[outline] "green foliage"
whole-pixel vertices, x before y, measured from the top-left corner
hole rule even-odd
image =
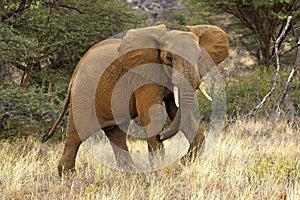
[[[56,1],[44,1],[38,0],[28,3],[28,8],[21,12],[17,12],[20,7],[18,2],[25,2],[21,0],[18,1],[4,1],[3,5],[3,16],[10,16],[0,23],[0,65],[7,65],[25,70],[29,64],[34,64],[41,70],[44,68],[66,68],[73,69],[84,52],[94,44],[113,35],[137,26],[144,21],[145,16],[134,12],[128,4],[117,1],[93,0],[84,1],[86,0],[74,1],[70,0]],[[8,15],[12,12],[16,12],[12,16]]]
[[[176,9],[166,10],[162,12],[162,18],[160,22],[158,23],[163,23],[167,25],[167,27],[171,29],[182,30],[186,30],[186,25],[194,25],[203,24],[206,22],[205,18],[204,18],[200,16],[193,16],[193,14],[186,9],[180,8]]]
[[[227,114],[228,118],[233,118],[244,115],[256,106],[269,91],[272,86],[273,75],[268,71],[262,68],[257,68],[252,74],[246,77],[237,77],[237,79],[231,83],[226,87],[226,106]],[[211,109],[211,102],[206,99],[201,93],[198,96],[199,107],[201,116],[201,120],[209,122],[212,110]],[[265,109],[266,112],[272,110],[276,102],[277,98],[280,95],[276,93],[267,101]]]
[[[241,77],[237,80],[229,85],[227,88],[227,112],[230,117],[236,117],[241,115],[245,115],[247,113],[252,109],[258,105],[258,104],[269,91],[272,87],[273,81],[273,74],[269,71],[265,69],[260,67],[255,70],[252,74],[247,77]],[[267,112],[273,109],[274,106],[279,95],[275,93],[266,103],[266,107],[264,107],[265,111]]]
[[[270,0],[266,1],[256,0],[247,1],[243,0],[220,0],[216,1],[202,0],[189,0],[189,7],[195,14],[200,16],[204,14],[210,18],[213,23],[217,25],[219,20],[223,23],[230,24],[230,26],[224,27],[227,32],[233,31],[237,33],[234,37],[238,36],[238,43],[244,45],[247,50],[252,53],[252,55],[256,56],[259,62],[267,67],[269,67],[274,60],[274,47],[273,43],[274,39],[278,37],[282,28],[285,24],[286,20],[289,15],[293,16],[294,24],[300,21],[300,0]],[[291,33],[288,37],[292,37]],[[224,13],[228,13],[225,16]]]
[[[187,16],[183,13],[171,13],[168,18],[169,18],[169,21],[177,23],[181,25],[185,25],[187,22]]]
[[[52,88],[37,87],[35,86],[30,86],[24,89],[19,87],[13,83],[8,85],[0,86],[0,111],[1,109],[0,117],[5,113],[9,115],[8,124],[5,126],[6,130],[0,135],[0,139],[14,138],[19,137],[26,137],[30,135],[36,136],[40,136],[45,132],[52,126],[53,122],[57,117],[61,109],[66,93],[67,85],[56,87],[54,84]]]
[[[210,121],[211,111],[212,113],[211,106],[211,102],[205,97],[204,96],[202,93],[199,93],[197,97],[199,105],[200,118],[200,122],[201,121],[209,122]]]
[[[250,111],[257,106],[271,89],[273,85],[274,79],[274,75],[271,70],[268,70],[264,67],[258,67],[249,74],[245,76],[240,77],[238,76],[227,85],[226,90],[226,100],[227,118],[234,118],[246,115]],[[285,86],[287,78],[289,75],[288,69],[281,71],[279,75],[279,81],[276,85],[276,88],[270,97],[266,101],[263,107],[257,114],[265,117],[275,112],[277,102],[281,93]],[[295,108],[295,110],[298,114],[300,111],[300,80],[294,79],[288,93],[288,97]],[[201,120],[209,123],[212,110],[211,109],[211,103],[199,92],[198,98]],[[286,104],[284,102],[281,106],[281,110],[286,108]]]

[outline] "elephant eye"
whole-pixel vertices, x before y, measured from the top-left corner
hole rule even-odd
[[[171,64],[172,62],[173,57],[172,56],[171,54],[167,54],[165,58],[166,62],[166,63]]]

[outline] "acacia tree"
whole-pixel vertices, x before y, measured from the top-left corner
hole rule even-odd
[[[251,51],[257,58],[259,62],[264,63],[268,67],[269,67],[273,57],[274,53],[274,47],[273,43],[275,39],[281,31],[285,24],[286,19],[288,15],[294,16],[294,20],[299,20],[300,14],[300,0],[267,0],[269,1],[261,0],[220,0],[216,1],[202,0],[189,0],[192,10],[199,10],[204,8],[208,9],[212,12],[218,13],[218,11],[222,11],[227,13],[233,16],[237,19],[251,32],[251,36],[254,40],[256,44],[256,49]],[[254,41],[250,39],[252,38],[247,37],[247,41]],[[253,44],[248,45],[248,47],[253,48]],[[246,35],[242,33],[244,36]]]
[[[145,16],[137,13],[127,4],[119,1],[89,0],[0,0],[0,67],[5,66],[21,69],[24,73],[21,85],[26,86],[35,70],[42,70],[48,68],[74,68],[79,59],[86,50],[92,45],[112,35],[137,26],[145,20]]]

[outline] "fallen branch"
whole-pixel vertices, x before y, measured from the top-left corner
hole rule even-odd
[[[280,65],[278,53],[279,46],[282,41],[287,33],[287,32],[292,21],[292,17],[290,15],[287,19],[287,23],[286,25],[277,39],[276,38],[275,45],[275,49],[276,63],[276,67],[277,65],[274,75],[274,81],[271,89],[265,96],[259,104],[252,110],[246,114],[243,118],[248,119],[254,115],[258,110],[262,108],[263,104],[266,102],[267,98],[271,96],[271,95],[274,91],[276,89],[276,85],[277,85],[280,68]]]

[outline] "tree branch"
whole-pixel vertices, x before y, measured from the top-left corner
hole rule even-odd
[[[32,1],[33,0],[22,0],[20,3],[18,8],[11,11],[7,13],[2,13],[1,22],[3,22],[8,19],[12,17],[12,16],[16,14],[21,13],[27,9],[31,7]]]
[[[26,71],[26,67],[22,65],[18,64],[14,64],[13,66],[23,71]]]
[[[59,7],[61,7],[74,10],[78,12],[80,14],[84,14],[84,12],[83,12],[77,8],[65,5],[59,5]]]
[[[296,73],[299,67],[300,63],[300,39],[298,39],[298,41],[297,46],[298,44],[297,52],[296,56],[297,55],[295,63],[291,71],[285,86],[285,88],[282,92],[276,105],[276,122],[279,119],[281,112],[280,106],[284,100],[290,88],[290,87],[292,80]]]
[[[278,77],[280,69],[280,65],[278,53],[279,44],[281,43],[285,36],[289,28],[292,18],[290,15],[287,19],[287,23],[285,27],[275,42],[275,47],[276,63],[277,67],[274,74],[274,81],[271,89],[265,96],[262,100],[254,109],[247,113],[244,117],[246,119],[248,119],[254,115],[258,110],[262,108],[263,104],[265,103],[267,99],[274,91],[276,87],[278,81]]]
[[[29,64],[26,69],[22,78],[21,85],[20,83],[21,87],[25,88],[27,85],[28,85],[33,73],[34,65],[35,64]]]

